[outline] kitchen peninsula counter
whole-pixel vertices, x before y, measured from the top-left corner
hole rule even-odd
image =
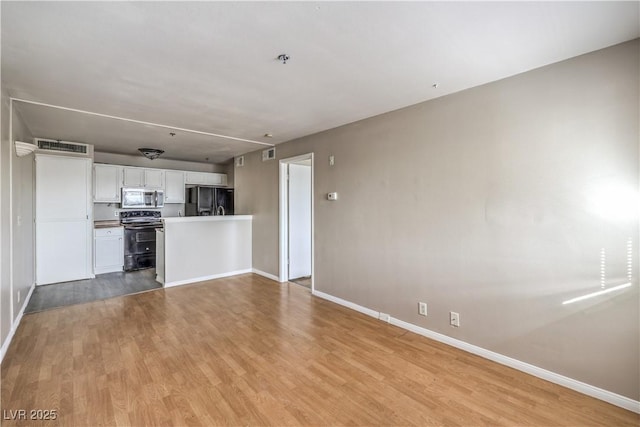
[[[157,231],[156,280],[168,287],[235,275],[250,272],[252,264],[252,215],[228,215],[222,216],[169,217],[163,218],[164,228]]]

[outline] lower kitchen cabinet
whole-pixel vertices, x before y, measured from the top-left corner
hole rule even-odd
[[[123,227],[113,227],[111,228],[102,228],[94,229],[94,273],[99,274],[111,272],[123,271],[124,263]]]

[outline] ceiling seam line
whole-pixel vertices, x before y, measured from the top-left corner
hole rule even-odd
[[[178,127],[156,123],[122,117],[89,111],[66,107],[18,98],[11,97],[8,99],[15,101],[35,105],[48,107],[68,111],[86,114],[106,118],[146,125],[154,126],[173,130],[177,130],[192,133],[211,136],[238,141],[264,145],[272,147],[276,145],[275,144],[241,138],[208,132]]]

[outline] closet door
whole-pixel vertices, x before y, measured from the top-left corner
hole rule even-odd
[[[47,155],[36,155],[36,281],[38,285],[90,278],[92,274],[91,216],[91,159]]]

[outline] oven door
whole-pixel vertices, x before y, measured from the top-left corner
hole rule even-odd
[[[126,225],[124,232],[125,241],[124,244],[124,253],[125,257],[124,262],[124,270],[129,271],[155,267],[156,241],[156,229],[159,226],[144,226]]]

